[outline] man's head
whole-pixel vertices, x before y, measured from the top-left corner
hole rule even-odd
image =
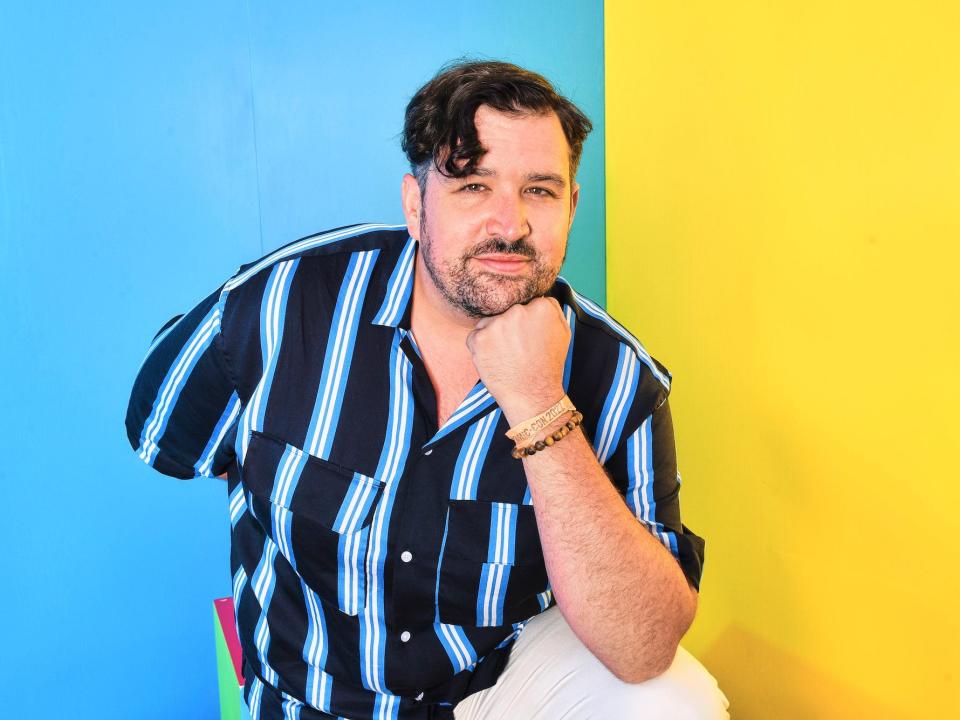
[[[509,63],[486,61],[454,63],[444,68],[415,94],[406,107],[402,147],[421,186],[425,187],[427,173],[432,167],[448,177],[460,178],[470,174],[485,151],[479,139],[474,121],[477,110],[482,104],[501,113],[537,115],[555,113],[560,123],[569,149],[569,180],[573,182],[586,137],[592,129],[591,121],[571,102],[557,93],[548,80],[542,76]]]
[[[580,189],[574,181],[584,141],[592,126],[586,116],[541,76],[505,62],[458,63],[442,71],[415,94],[407,107],[403,143],[413,174],[403,178],[403,205],[411,235],[420,240],[422,261],[439,295],[457,311],[473,318],[501,313],[512,305],[545,293],[553,283],[562,263]]]

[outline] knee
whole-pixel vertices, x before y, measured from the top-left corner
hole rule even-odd
[[[660,717],[678,720],[729,720],[728,702],[712,676],[698,661],[683,648],[679,648],[672,664],[663,674],[640,683],[632,684],[617,681],[616,688],[610,688],[603,701],[605,716],[621,718],[637,718]]]

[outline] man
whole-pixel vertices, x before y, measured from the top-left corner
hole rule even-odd
[[[543,78],[510,64],[490,62],[452,65],[419,90],[407,107],[403,146],[414,172],[402,178],[404,226],[358,225],[307,237],[244,267],[189,313],[161,330],[137,378],[127,417],[128,437],[144,461],[177,478],[228,474],[235,598],[248,702],[254,718],[451,718],[564,717],[725,717],[725,702],[709,675],[677,645],[695,615],[703,542],[680,524],[667,372],[609,315],[557,278],[580,193],[574,175],[590,122]]]

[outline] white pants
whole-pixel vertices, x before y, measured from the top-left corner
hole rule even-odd
[[[639,684],[624,683],[607,670],[577,638],[558,609],[554,607],[531,620],[516,641],[505,669],[495,686],[469,696],[455,707],[455,720],[728,720],[728,701],[709,672],[686,650],[679,648],[672,665],[663,675]]]

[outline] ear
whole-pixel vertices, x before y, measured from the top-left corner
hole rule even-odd
[[[422,207],[422,200],[417,179],[414,175],[407,173],[402,177],[401,195],[403,211],[409,235],[419,242],[420,222]]]
[[[580,187],[578,183],[574,182],[572,188],[570,202],[570,214],[568,226],[568,233],[569,233],[573,223],[579,199],[579,195]]]

